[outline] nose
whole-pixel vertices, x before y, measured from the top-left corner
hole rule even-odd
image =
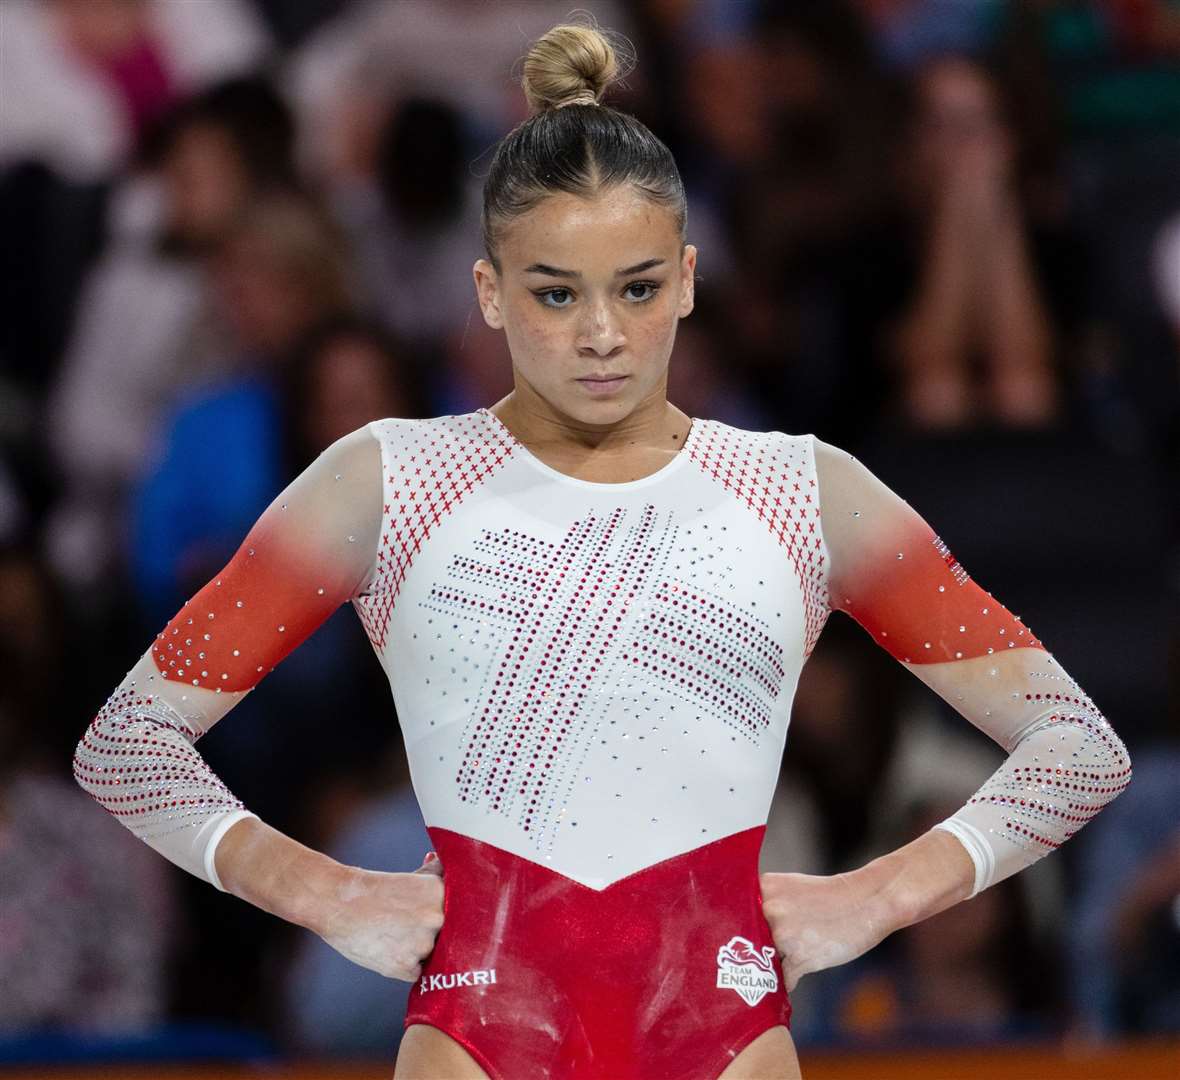
[[[578,327],[576,345],[583,356],[592,353],[601,357],[612,355],[625,344],[625,337],[619,320],[606,299],[585,305],[583,317]]]

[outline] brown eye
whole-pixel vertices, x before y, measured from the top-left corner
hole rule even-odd
[[[564,301],[572,297],[572,293],[567,289],[559,287],[542,291],[536,294],[542,305],[554,308],[563,308],[571,305]],[[549,301],[551,297],[553,302]]]
[[[638,303],[646,302],[654,297],[659,288],[659,286],[651,282],[632,282],[627,285],[625,289],[625,294],[632,300]],[[637,289],[648,291],[643,295],[637,295],[632,291]]]

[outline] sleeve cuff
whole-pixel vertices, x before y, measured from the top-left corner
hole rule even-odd
[[[220,891],[227,892],[216,871],[214,858],[216,849],[220,841],[231,826],[243,819],[249,817],[258,817],[253,812],[243,809],[232,811],[219,819],[206,840],[203,858],[203,869],[208,880]]]
[[[974,887],[968,899],[972,898],[992,883],[994,879],[996,867],[995,853],[985,835],[976,827],[953,816],[933,826],[952,834],[960,841],[971,858],[975,869]]]

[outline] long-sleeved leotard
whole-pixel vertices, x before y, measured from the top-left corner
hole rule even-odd
[[[331,446],[267,509],[228,566],[182,608],[119,687],[78,745],[76,776],[95,797],[162,854],[215,884],[215,843],[246,812],[203,763],[192,743],[343,601],[351,600],[391,681],[418,799],[445,870],[444,924],[412,997],[406,1023],[428,1022],[457,1038],[492,1076],[715,1076],[759,1032],[790,1019],[781,970],[760,905],[757,862],[799,672],[832,608],[845,609],[904,664],[1010,754],[965,807],[941,825],[961,841],[976,865],[975,892],[1057,847],[1124,787],[1131,771],[1124,747],[1102,716],[1024,626],[969,578],[919,515],[850,457],[807,436],[747,432],[695,419],[681,453],[653,476],[610,485],[571,479],[539,462],[487,409],[465,416],[376,422]]]

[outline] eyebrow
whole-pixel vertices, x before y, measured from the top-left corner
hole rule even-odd
[[[538,273],[561,278],[575,278],[581,276],[577,271],[556,268],[540,263],[535,263],[525,268],[525,273]],[[665,260],[661,258],[649,259],[630,267],[616,270],[616,276],[625,276],[642,272],[664,264]]]

